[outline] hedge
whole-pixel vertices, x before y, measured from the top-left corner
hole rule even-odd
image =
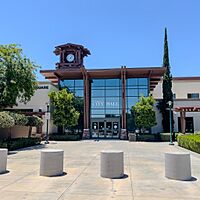
[[[20,114],[13,112],[8,112],[9,115],[14,119],[15,123],[15,125],[24,126],[28,123],[28,119],[24,114]]]
[[[190,135],[178,135],[177,139],[178,143],[178,145],[182,147],[198,153],[200,153],[200,135],[198,134],[194,134]]]
[[[13,117],[10,116],[7,112],[3,111],[4,112],[0,112],[0,128],[9,128],[13,126],[14,126],[15,122],[13,118]]]
[[[148,141],[150,142],[153,141],[151,142],[156,141],[156,137],[155,134],[138,134],[137,137],[137,141]]]
[[[149,142],[147,141],[154,142],[152,141],[161,142],[169,142],[170,140],[170,133],[159,133],[155,134],[137,134],[137,141],[145,141]],[[175,134],[175,140],[176,142],[176,138],[178,134],[178,133],[173,133]],[[174,137],[174,136],[172,137],[173,139]]]
[[[77,134],[69,135],[71,134],[68,134],[64,135],[51,135],[49,136],[49,140],[62,141],[77,141],[82,139],[81,136],[82,135]]]
[[[157,141],[165,142],[169,142],[170,140],[170,133],[161,133],[157,134],[156,138],[157,136]],[[176,141],[177,139],[177,137],[179,133],[173,133],[172,137],[173,141]]]
[[[39,138],[18,138],[14,139],[11,139],[7,140],[9,139],[0,140],[0,148],[6,148],[10,151],[15,150],[21,148],[29,147],[30,146],[39,145],[41,141],[41,139]]]

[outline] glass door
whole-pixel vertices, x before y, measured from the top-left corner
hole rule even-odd
[[[104,138],[105,136],[105,123],[103,122],[99,122],[99,138]]]
[[[119,138],[120,130],[120,120],[115,118],[110,118],[106,119],[96,119],[92,120],[91,125],[91,134],[92,138],[105,138],[109,139],[114,138],[116,139]]]
[[[119,138],[119,122],[113,122],[113,138]]]
[[[112,138],[112,122],[110,122],[106,121],[106,128],[105,137],[108,138]]]
[[[92,122],[92,137],[94,138],[98,138],[99,136],[99,131],[98,124],[100,123],[96,122]]]

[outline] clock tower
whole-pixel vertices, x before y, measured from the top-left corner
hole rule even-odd
[[[90,55],[90,51],[86,48],[84,46],[75,44],[68,43],[66,44],[57,46],[56,48],[55,46],[55,50],[54,52],[55,54],[60,56],[60,60],[57,64],[56,62],[57,69],[72,68],[78,68],[83,67],[83,61],[84,57]]]

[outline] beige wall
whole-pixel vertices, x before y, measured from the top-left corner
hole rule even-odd
[[[200,95],[200,80],[178,80],[174,79],[172,83],[172,90],[176,95],[176,99],[174,99],[174,107],[181,107],[194,106],[200,107],[200,99],[187,99],[187,94],[190,93],[199,93]],[[190,112],[192,113],[187,112],[185,117],[193,117],[194,127],[194,131],[199,131],[200,129],[200,112]],[[152,132],[162,132],[162,116],[159,112],[157,108],[156,109],[156,116],[158,124],[154,127],[152,128]],[[161,99],[162,97],[162,82],[159,82],[159,83],[154,90],[152,94],[155,99]],[[180,113],[176,112],[174,112],[174,122],[175,120],[174,129],[177,133],[178,131],[178,117],[180,117]]]
[[[47,103],[50,103],[49,97],[48,96],[49,92],[54,90],[56,91],[58,90],[57,87],[56,87],[49,82],[45,82],[47,81],[43,82],[40,82],[38,83],[39,87],[40,88],[36,90],[34,95],[31,99],[27,104],[21,103],[19,101],[18,106],[14,106],[13,109],[33,109],[33,112],[38,112],[40,108],[44,112],[46,112],[47,108]],[[49,125],[49,133],[52,133],[57,131],[57,127],[54,125],[53,124],[53,120],[50,120]],[[44,116],[43,115],[44,126],[43,124],[42,131],[44,133],[46,133],[46,125],[47,119],[46,121]],[[47,86],[48,88],[48,89],[46,88]]]
[[[176,94],[176,98],[179,99],[186,99],[188,93],[199,93],[200,95],[200,80],[173,80],[172,83],[172,92]],[[153,94],[154,98],[158,99],[162,98],[162,82],[159,82],[159,83],[154,90],[152,94]]]

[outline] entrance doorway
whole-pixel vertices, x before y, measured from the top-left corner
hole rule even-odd
[[[120,128],[120,119],[118,118],[109,118],[103,119],[99,118],[97,119],[91,119],[91,134],[92,138],[110,138],[119,138]]]
[[[186,122],[185,127],[185,132],[188,133],[194,133],[194,128],[193,117],[185,117],[185,124]],[[181,128],[180,117],[178,119],[178,131],[181,132]]]

